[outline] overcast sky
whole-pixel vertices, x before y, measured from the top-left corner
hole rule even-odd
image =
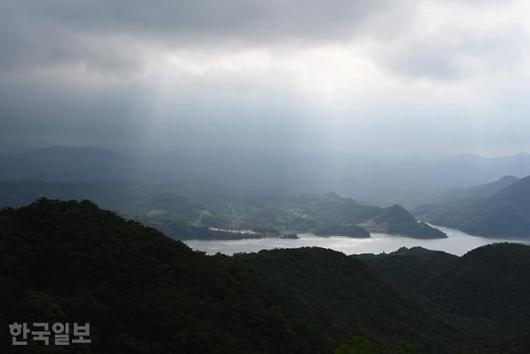
[[[155,151],[229,147],[297,151],[337,151],[368,155],[417,155],[465,153],[496,155],[530,151],[530,1],[477,0],[459,1],[251,0],[201,0],[185,1],[103,0],[0,0],[0,148],[21,149],[51,145],[91,145],[123,150]]]

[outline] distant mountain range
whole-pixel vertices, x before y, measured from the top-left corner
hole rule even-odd
[[[201,195],[189,196],[174,194],[172,185],[152,185],[128,182],[118,182],[69,183],[34,181],[20,181],[16,182],[0,182],[0,206],[21,206],[41,197],[82,200],[90,199],[121,214],[163,231],[168,236],[178,239],[229,239],[275,237],[295,237],[295,233],[313,233],[320,236],[370,237],[370,231],[379,232],[418,238],[446,238],[444,233],[422,222],[418,222],[410,212],[398,205],[386,208],[363,205],[350,198],[343,198],[334,193],[318,195],[284,196],[252,196],[238,197],[223,195],[209,195],[202,200]]]
[[[440,159],[427,160],[411,159],[375,159],[345,154],[320,153],[288,154],[222,149],[209,151],[173,152],[140,157],[130,156],[99,148],[77,147],[52,147],[19,154],[0,157],[0,180],[36,179],[57,182],[89,182],[122,179],[153,183],[171,183],[177,185],[180,191],[214,193],[221,191],[232,194],[260,193],[266,195],[273,193],[278,195],[319,194],[331,191],[376,205],[385,206],[400,204],[408,208],[428,201],[436,193],[447,189],[467,187],[498,179],[505,175],[523,176],[530,175],[530,155],[524,154],[494,158],[487,158],[470,155],[461,155]]]
[[[258,253],[233,256],[209,256],[193,251],[179,241],[172,240],[155,230],[100,209],[92,202],[64,202],[42,199],[25,208],[0,210],[0,284],[2,284],[0,322],[4,327],[13,322],[89,322],[91,345],[65,346],[63,352],[192,353],[372,353],[529,353],[530,309],[527,304],[530,293],[530,247],[512,244],[499,244],[479,248],[461,257],[420,249],[404,249],[388,255],[347,256],[338,252],[317,248],[263,251]],[[12,352],[7,330],[0,334],[0,352]],[[25,348],[24,352],[42,352],[45,348],[36,344]]]
[[[517,238],[530,239],[530,176],[521,179],[511,176],[507,176],[495,182],[453,191],[440,195],[438,199],[428,204],[422,205],[414,209],[414,213],[417,217],[437,225],[446,226],[456,228],[471,234],[487,237]]]
[[[444,233],[424,223],[417,221],[414,216],[401,206],[397,205],[385,208],[363,205],[350,198],[344,198],[333,192],[319,195],[312,195],[306,194],[294,197],[249,197],[232,200],[228,202],[224,212],[232,218],[234,225],[244,228],[263,228],[272,227],[287,231],[298,232],[308,232],[324,236],[335,235],[357,237],[369,237],[369,231],[386,233],[418,238],[443,238],[447,237]]]
[[[0,205],[24,205],[41,196],[65,199],[93,199],[105,207],[113,209],[161,229],[173,237],[205,234],[205,229],[192,229],[198,227],[227,229],[259,228],[259,233],[281,235],[285,232],[311,232],[322,235],[338,234],[356,237],[367,237],[370,231],[421,237],[444,237],[429,226],[418,222],[405,208],[412,209],[415,216],[432,224],[457,228],[472,234],[490,237],[528,238],[530,233],[527,179],[522,177],[530,174],[530,155],[524,154],[495,158],[484,158],[471,155],[461,155],[435,161],[405,160],[374,160],[351,155],[329,154],[274,155],[233,150],[207,151],[188,153],[171,152],[144,157],[132,157],[104,149],[83,147],[52,147],[0,158],[0,182]],[[300,200],[301,195],[321,196],[332,190],[344,196],[354,196],[360,203],[339,202],[340,208],[331,209],[337,215],[349,210],[347,218],[331,218],[323,212],[305,219],[295,213],[311,215],[301,203],[314,203],[310,199]],[[200,201],[202,205],[197,215],[183,220],[177,199],[184,195],[192,197],[191,202]],[[159,208],[160,198],[173,198],[173,206]],[[383,209],[368,207],[370,203],[387,207]],[[500,178],[494,183],[478,184]],[[207,238],[217,237],[209,231]]]
[[[105,180],[124,179],[134,174],[135,163],[133,158],[110,150],[88,147],[64,147],[56,146],[13,155],[0,157],[0,180],[36,179],[40,180],[66,182],[77,182],[82,181],[89,182]]]

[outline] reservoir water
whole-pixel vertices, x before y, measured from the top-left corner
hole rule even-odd
[[[372,253],[376,254],[393,252],[402,247],[409,247],[420,246],[432,250],[438,250],[457,255],[461,255],[475,248],[485,245],[498,242],[516,242],[530,244],[530,241],[519,241],[478,237],[467,234],[462,231],[435,226],[448,235],[446,239],[424,240],[372,232],[371,238],[361,239],[334,236],[330,237],[320,237],[309,234],[299,234],[299,239],[283,239],[273,238],[215,241],[188,240],[184,242],[193,249],[211,254],[221,253],[229,255],[242,252],[255,252],[266,249],[285,248],[316,247],[328,248],[348,254]]]

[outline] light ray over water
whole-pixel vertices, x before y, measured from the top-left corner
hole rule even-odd
[[[345,237],[320,237],[309,234],[299,234],[299,239],[281,239],[273,238],[220,241],[208,241],[192,240],[184,242],[193,249],[211,254],[221,253],[229,255],[241,252],[255,252],[266,249],[285,248],[316,247],[328,248],[348,254],[372,253],[376,254],[384,252],[388,253],[395,251],[401,247],[413,247],[418,246],[433,250],[443,251],[460,256],[471,250],[488,244],[502,242],[514,242],[530,244],[530,241],[519,241],[478,237],[470,235],[458,230],[442,227],[437,227],[448,235],[447,239],[424,240],[372,232],[370,239],[360,239]]]

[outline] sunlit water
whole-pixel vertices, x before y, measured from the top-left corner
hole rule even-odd
[[[358,239],[338,236],[325,238],[307,234],[299,234],[299,239],[283,239],[273,238],[218,241],[203,241],[195,240],[185,241],[192,249],[206,252],[208,254],[222,253],[229,255],[241,252],[255,252],[266,249],[310,247],[312,246],[332,249],[347,254],[351,254],[392,252],[404,246],[408,248],[416,246],[420,246],[432,250],[440,250],[457,255],[461,255],[475,248],[485,245],[498,242],[516,242],[530,244],[528,241],[519,241],[485,238],[473,236],[457,230],[441,227],[437,227],[448,235],[447,239],[422,240],[379,233],[372,233],[369,239]]]

